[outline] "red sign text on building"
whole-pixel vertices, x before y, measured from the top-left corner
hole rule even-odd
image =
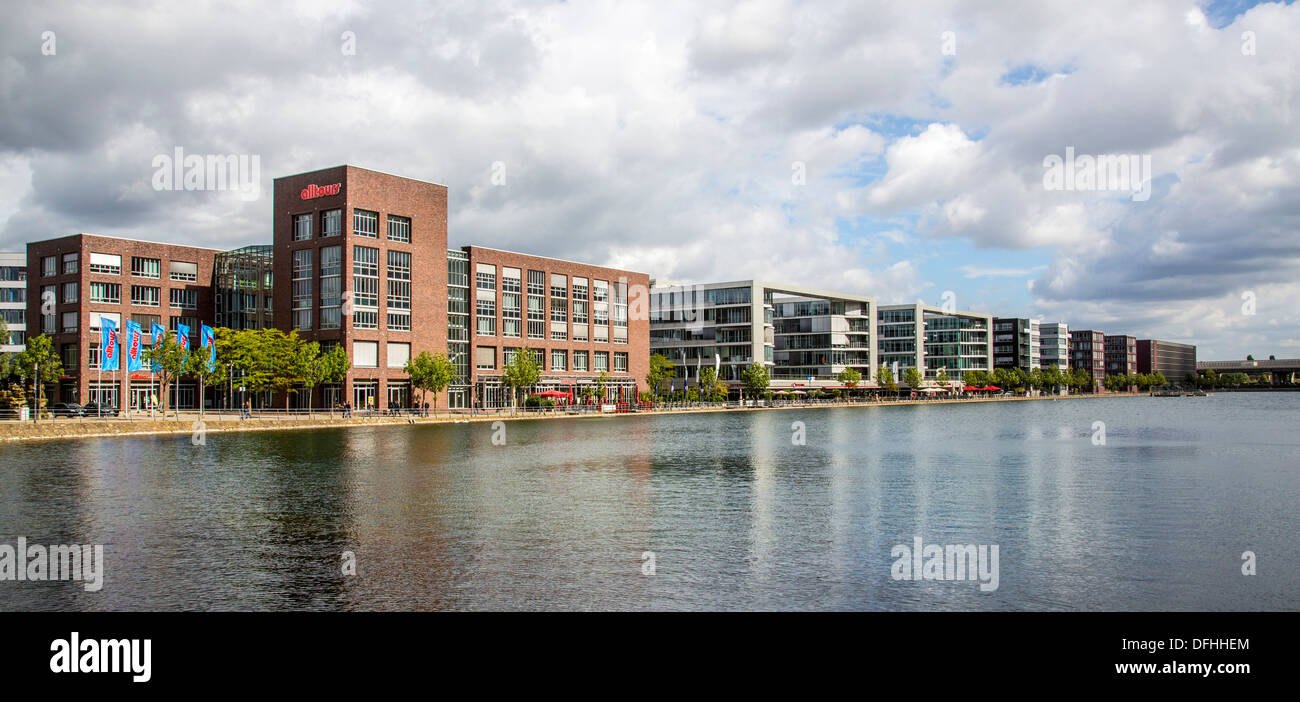
[[[311,199],[331,195],[337,195],[341,187],[341,182],[336,184],[324,185],[320,186],[313,184],[309,185],[301,191],[301,199]]]

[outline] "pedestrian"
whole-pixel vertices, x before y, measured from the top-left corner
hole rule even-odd
[[[428,402],[425,402],[423,406],[424,414],[425,418],[429,416],[429,410],[430,406]]]

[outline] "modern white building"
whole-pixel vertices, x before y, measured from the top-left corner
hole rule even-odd
[[[860,372],[863,387],[875,380],[876,300],[872,297],[752,280],[691,285],[652,281],[650,296],[650,353],[663,355],[677,365],[677,383],[695,384],[703,367],[717,367],[719,378],[734,388],[741,387],[743,370],[752,362],[760,362],[769,369],[772,388],[840,386],[836,376],[849,367]]]
[[[26,333],[27,283],[26,253],[2,252],[0,256],[0,318],[3,318],[8,330],[8,338],[0,338],[0,353],[16,353],[25,350]]]
[[[907,367],[915,367],[921,371],[925,380],[933,381],[942,371],[955,385],[967,370],[992,371],[992,315],[918,304],[886,305],[879,307],[877,345],[879,362],[896,372],[895,379],[901,383]]]
[[[1067,324],[1062,322],[1040,324],[1040,367],[1045,369],[1050,366],[1055,366],[1062,370],[1069,369],[1069,348],[1070,332]]]

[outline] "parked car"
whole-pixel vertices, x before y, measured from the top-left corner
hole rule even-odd
[[[78,417],[84,416],[85,411],[83,407],[76,403],[57,403],[50,408],[51,413],[55,416]]]
[[[97,402],[93,401],[86,404],[83,408],[84,416],[88,417],[105,416],[116,416],[119,408],[107,406],[100,406]]]

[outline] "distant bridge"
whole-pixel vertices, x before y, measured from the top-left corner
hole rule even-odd
[[[1295,375],[1300,372],[1300,359],[1282,359],[1270,360],[1259,360],[1201,361],[1196,362],[1197,373],[1203,373],[1208,370],[1213,370],[1218,374],[1229,372],[1242,372],[1250,374],[1267,374],[1273,377],[1273,382],[1295,382]]]

